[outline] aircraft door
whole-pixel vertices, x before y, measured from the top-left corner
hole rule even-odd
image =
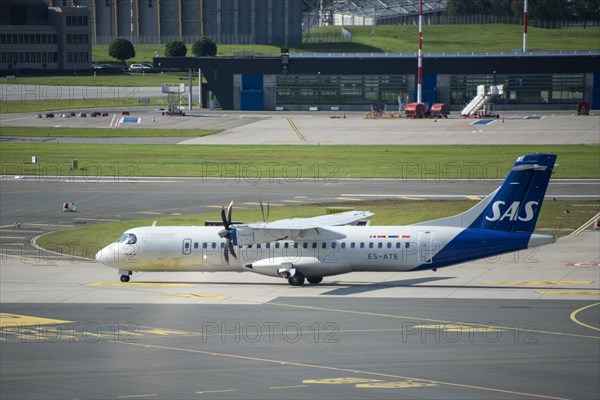
[[[434,254],[433,241],[433,236],[432,232],[427,231],[425,232],[420,232],[418,237],[419,247],[419,258],[421,263],[429,264],[432,263],[432,259]]]
[[[188,238],[187,238],[183,240],[182,251],[184,255],[190,255],[192,251],[192,239]]]

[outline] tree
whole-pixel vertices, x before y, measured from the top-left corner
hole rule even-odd
[[[116,38],[110,45],[108,51],[108,55],[113,58],[120,60],[124,65],[126,60],[135,57],[136,53],[133,44],[128,40],[121,38]]]
[[[571,12],[575,18],[580,20],[584,20],[584,28],[588,27],[587,26],[587,20],[594,20],[600,18],[600,2],[597,0],[574,0],[571,4],[572,11]]]
[[[187,53],[187,48],[183,42],[179,41],[172,41],[167,44],[165,48],[165,56],[170,57],[182,57],[186,55]]]
[[[196,57],[209,56],[214,57],[217,53],[217,45],[209,38],[205,37],[201,37],[200,39],[195,42],[192,48],[192,52]]]

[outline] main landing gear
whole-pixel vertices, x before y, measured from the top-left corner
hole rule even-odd
[[[305,277],[300,272],[296,272],[296,274],[288,279],[289,284],[292,286],[301,286],[305,283]],[[308,277],[310,278],[306,278],[307,281],[311,284],[315,285],[321,283],[323,279],[323,277]]]
[[[288,279],[289,284],[292,286],[301,286],[303,285],[305,281],[305,277],[299,272],[296,272],[295,275],[294,275],[289,278]]]

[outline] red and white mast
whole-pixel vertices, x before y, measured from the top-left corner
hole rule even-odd
[[[524,15],[523,20],[524,18],[523,38],[523,52],[527,52],[527,35],[528,15],[528,1],[524,0]]]
[[[418,42],[418,63],[417,84],[417,103],[422,103],[422,20],[423,0],[420,0],[419,7],[419,12],[418,27],[419,31]]]

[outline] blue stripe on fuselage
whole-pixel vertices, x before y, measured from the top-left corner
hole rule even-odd
[[[511,232],[476,229],[465,229],[436,254],[433,258],[431,263],[422,264],[413,270],[426,270],[458,264],[473,260],[497,255],[509,252],[527,249],[531,233],[517,233]]]

